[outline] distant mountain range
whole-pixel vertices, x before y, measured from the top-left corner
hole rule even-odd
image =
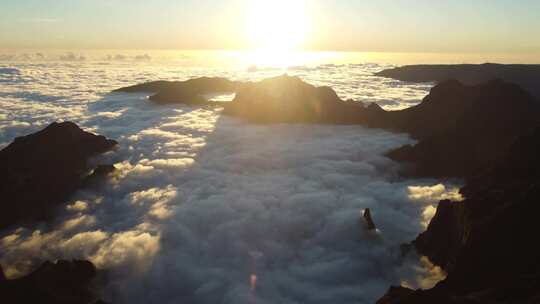
[[[500,79],[518,84],[537,98],[540,98],[540,65],[504,64],[484,63],[486,64],[467,64],[445,65],[410,65],[384,70],[375,74],[379,76],[391,78],[398,80],[412,82],[439,82],[450,79],[455,79],[465,84],[474,85],[494,79]]]

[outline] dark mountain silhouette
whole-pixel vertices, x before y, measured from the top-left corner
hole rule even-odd
[[[46,262],[41,265],[37,270],[21,278],[10,280],[0,280],[0,301],[3,303],[31,303],[54,304],[80,304],[103,303],[92,290],[93,289],[92,282],[96,275],[96,269],[92,263],[87,261],[65,261],[61,260],[55,263]]]
[[[85,176],[92,168],[88,167],[87,162],[89,158],[112,149],[118,142],[83,131],[73,122],[65,122],[61,123],[53,123],[41,131],[25,136],[16,138],[10,145],[0,151],[0,195],[2,199],[2,211],[0,215],[0,229],[16,223],[24,225],[24,222],[47,219],[52,213],[55,207],[64,202],[82,185]]]
[[[150,100],[160,103],[170,103],[185,104],[197,106],[214,105],[224,107],[224,113],[256,123],[300,123],[367,124],[369,113],[374,112],[384,112],[381,108],[375,107],[366,108],[357,103],[350,101],[342,101],[331,87],[316,87],[306,83],[299,78],[285,75],[277,77],[270,78],[257,82],[235,82],[220,78],[196,78],[182,82],[175,82],[157,81],[118,89],[114,92],[155,92],[156,94],[150,97]],[[237,93],[233,101],[224,103],[209,101],[202,95],[220,93],[228,92]]]
[[[540,211],[538,202],[540,195],[540,128],[530,134],[521,137],[495,165],[484,170],[477,175],[469,179],[461,191],[467,198],[462,202],[441,201],[427,230],[413,242],[419,253],[428,256],[432,262],[442,267],[448,272],[447,278],[436,285],[433,289],[413,291],[402,288],[392,288],[387,295],[378,302],[382,304],[391,303],[538,303],[540,299],[540,247],[535,243],[538,229],[537,216]]]
[[[469,64],[447,65],[412,65],[384,70],[375,74],[378,76],[387,77],[403,81],[416,82],[439,82],[451,79],[456,79],[466,84],[471,85],[479,84],[494,79],[501,79],[518,84],[535,96],[536,98],[540,98],[540,65],[521,65],[517,64],[513,65],[497,64],[487,63],[485,64]]]
[[[421,104],[402,111],[388,112],[385,120],[379,122],[380,126],[409,133],[420,141],[415,146],[404,146],[387,154],[393,159],[415,164],[414,168],[409,173],[418,176],[453,177],[467,177],[502,156],[515,140],[539,124],[539,106],[530,95],[518,86],[498,80],[475,86],[466,86],[453,79],[435,86]]]
[[[195,105],[206,105],[213,104],[204,96],[208,94],[219,93],[227,93],[234,92],[244,83],[227,80],[229,79],[215,77],[203,77],[191,79],[186,81],[159,81],[151,82],[118,89],[116,92],[143,92],[156,93],[150,97],[150,100],[162,104],[168,104],[179,103]]]
[[[287,75],[266,79],[256,83],[245,84],[236,93],[235,99],[231,102],[224,105],[224,114],[236,116],[254,123],[321,123],[346,124],[367,123],[369,115],[372,111],[357,103],[342,101],[331,87],[318,87],[305,83],[300,78]]]
[[[420,142],[416,145],[403,147],[387,154],[393,159],[413,164],[406,173],[414,176],[465,177],[501,156],[515,139],[538,124],[539,107],[532,96],[517,85],[498,80],[494,80],[480,85],[465,85],[456,80],[445,81],[435,86],[430,93],[419,105],[400,111],[385,111],[375,104],[366,107],[356,101],[342,101],[330,87],[318,87],[305,83],[299,77],[280,76],[253,83],[236,83],[236,96],[233,101],[226,103],[214,103],[224,107],[224,114],[236,116],[254,123],[305,123],[358,124],[408,133]],[[182,90],[177,89],[177,84],[159,84],[160,93],[154,96],[173,94],[172,100],[189,100],[190,96],[194,98],[191,104],[206,105],[213,103],[203,100],[199,100],[200,92],[211,93],[216,86],[202,84],[215,82],[205,78],[198,84],[197,79],[181,83]],[[143,90],[147,84],[120,90]],[[195,96],[184,92],[198,92]]]

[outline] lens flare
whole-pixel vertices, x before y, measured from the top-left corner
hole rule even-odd
[[[257,283],[257,279],[258,279],[256,274],[252,274],[250,277],[250,283],[251,289],[253,292],[256,288]]]

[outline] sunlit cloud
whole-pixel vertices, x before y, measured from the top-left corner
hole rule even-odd
[[[447,187],[443,184],[438,184],[431,186],[408,186],[408,194],[409,198],[413,201],[427,203],[422,213],[422,226],[426,229],[431,220],[435,216],[436,210],[436,205],[439,201],[444,200],[449,200],[457,202],[461,201],[464,199],[460,192],[459,187]]]
[[[78,212],[85,211],[88,207],[88,203],[87,203],[83,201],[77,201],[72,204],[65,207],[69,211],[74,211]]]
[[[413,191],[417,196],[410,197],[409,186],[432,185],[436,182],[409,180],[396,181],[398,165],[384,156],[386,150],[414,142],[405,135],[354,126],[284,125],[254,125],[222,115],[221,109],[154,105],[142,94],[107,94],[110,90],[128,84],[162,78],[180,80],[199,75],[231,76],[214,70],[194,70],[167,64],[133,66],[133,60],[104,61],[104,54],[83,61],[55,61],[34,66],[30,61],[14,64],[19,74],[0,74],[0,80],[10,84],[0,87],[0,142],[9,143],[14,137],[36,131],[59,117],[76,121],[86,129],[119,140],[119,150],[100,156],[99,162],[114,164],[117,169],[98,187],[78,192],[59,213],[57,221],[48,225],[3,232],[0,242],[0,262],[10,277],[20,276],[45,260],[84,258],[107,270],[109,280],[107,288],[122,302],[143,303],[152,301],[177,302],[183,299],[213,302],[238,303],[244,299],[288,303],[298,298],[311,303],[357,299],[362,289],[362,299],[376,299],[391,285],[426,273],[419,259],[404,262],[400,259],[398,245],[412,239],[422,230],[423,212],[442,193],[452,188]],[[319,65],[293,68],[288,73],[305,77],[310,83],[333,86],[343,98],[375,100],[374,92],[381,91],[399,104],[415,103],[426,94],[426,85],[401,86],[386,79],[372,78],[371,73],[382,67],[374,65]],[[234,77],[254,80],[281,73],[280,69],[265,69],[250,72],[244,69]],[[380,233],[371,234],[365,230],[360,213],[369,207]],[[345,77],[366,80],[366,86],[342,82]],[[137,287],[142,285],[157,291],[150,297]],[[256,288],[252,288],[251,275],[257,275]]]

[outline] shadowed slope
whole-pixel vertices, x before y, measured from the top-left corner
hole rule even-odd
[[[92,281],[96,275],[96,269],[93,264],[87,261],[63,261],[61,260],[55,263],[45,262],[38,269],[24,277],[18,279],[8,280],[0,280],[0,300],[5,303],[31,303],[54,304],[79,304],[102,303],[91,290],[90,286]]]
[[[537,303],[540,299],[540,247],[534,243],[537,238],[540,189],[540,129],[536,129],[532,134],[522,137],[510,148],[508,153],[492,167],[468,181],[462,192],[467,198],[462,202],[441,201],[427,231],[421,234],[413,243],[420,253],[429,257],[431,261],[444,268],[448,273],[448,277],[431,290],[414,292],[401,288],[394,288],[378,303]]]
[[[390,157],[396,160],[414,163],[415,167],[410,173],[421,176],[449,176],[462,177],[471,175],[484,166],[501,157],[509,146],[520,136],[533,129],[539,122],[539,107],[532,97],[517,85],[499,81],[494,81],[474,86],[466,86],[453,80],[436,85],[420,105],[401,111],[387,113],[387,118],[381,122],[381,126],[409,133],[420,140],[417,145],[403,147],[389,153]]]
[[[84,131],[71,121],[61,123],[54,123],[37,133],[17,138],[8,146],[0,151],[0,195],[3,201],[0,216],[0,228],[26,220],[39,220],[47,218],[52,212],[53,208],[64,201],[81,186],[85,174],[92,168],[87,167],[87,162],[90,157],[107,151],[113,148],[117,142]]]

